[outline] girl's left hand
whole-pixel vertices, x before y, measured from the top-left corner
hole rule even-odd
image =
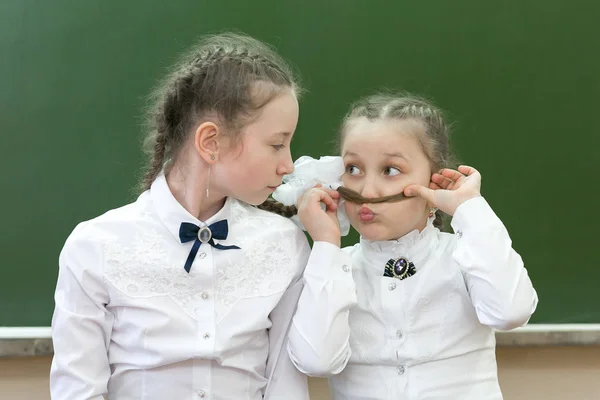
[[[409,197],[418,196],[428,201],[430,205],[452,216],[455,212],[459,205],[472,198],[481,196],[480,192],[481,182],[481,175],[476,169],[468,166],[459,166],[458,170],[448,169],[444,169],[438,173],[433,174],[428,188],[420,185],[410,185],[405,188],[404,194]]]

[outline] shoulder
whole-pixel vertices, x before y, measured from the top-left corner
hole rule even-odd
[[[86,248],[90,250],[96,247],[100,247],[105,243],[127,233],[129,231],[145,218],[147,211],[141,195],[135,202],[110,210],[94,218],[81,222],[75,227],[66,240],[63,248],[63,252],[75,249],[83,250]]]
[[[255,253],[260,252],[273,259],[280,258],[282,263],[289,262],[304,267],[311,251],[306,235],[292,220],[241,202],[236,201],[231,204],[231,217],[232,221],[230,231],[236,238],[248,248],[252,248]]]
[[[437,241],[436,246],[439,250],[443,252],[448,251],[452,251],[456,244],[457,237],[454,233],[438,231],[437,234]]]
[[[360,243],[357,243],[351,246],[343,247],[342,250],[343,251],[351,256],[352,256],[360,250]]]
[[[256,234],[263,234],[283,238],[302,238],[306,239],[304,232],[295,224],[293,220],[268,211],[263,210],[251,205],[238,201],[233,201],[231,212],[234,225],[243,225],[256,229]]]

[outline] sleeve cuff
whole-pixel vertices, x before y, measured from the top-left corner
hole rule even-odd
[[[327,242],[321,242],[319,241],[314,243],[305,271],[305,276],[310,276],[320,278],[326,280],[343,280],[352,279],[352,261],[351,256],[339,247]]]
[[[498,222],[503,225],[487,202],[482,196],[480,196],[468,200],[461,204],[456,210],[451,222],[451,225],[455,233],[460,237],[463,232],[474,231],[479,231],[487,229]]]

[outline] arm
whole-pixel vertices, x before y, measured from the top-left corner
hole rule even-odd
[[[520,256],[513,250],[511,240],[504,226],[480,194],[481,176],[477,170],[468,166],[459,166],[458,170],[446,169],[432,175],[429,187],[418,185],[409,185],[404,192],[406,196],[420,196],[433,206],[453,216],[452,225],[456,233],[456,246],[451,257],[460,265],[474,307],[480,322],[497,329],[508,330],[523,325],[527,322],[537,306],[537,295],[527,274]]]
[[[512,243],[507,231],[483,197],[476,197],[461,204],[457,209],[451,224],[456,232],[456,247],[453,252],[453,259],[460,265],[474,307],[481,323],[502,330],[514,329],[527,323],[537,306],[538,298],[520,256],[512,248]]]
[[[101,269],[102,253],[99,245],[88,240],[75,238],[83,229],[80,225],[73,233],[66,243],[59,257],[59,273],[55,295],[55,307],[52,323],[52,333],[54,353],[50,374],[50,390],[52,399],[60,400],[81,399],[100,400],[106,394],[110,371],[107,352],[113,321],[113,315],[107,311],[105,306],[109,301],[107,292],[103,284]]]
[[[267,363],[266,375],[269,379],[264,397],[265,400],[308,400],[309,396],[306,376],[296,369],[287,352],[288,335],[293,315],[303,288],[302,274],[310,249],[306,237],[301,231],[297,229],[295,238],[296,244],[295,249],[296,257],[294,258],[297,265],[295,269],[298,273],[270,315],[272,325],[269,331],[269,355]]]
[[[315,242],[304,275],[304,286],[289,335],[288,351],[293,362],[300,371],[312,376],[327,376],[339,373],[344,369],[351,355],[349,340],[350,334],[349,309],[357,303],[354,282],[351,271],[351,257],[337,246],[327,242]]]
[[[337,213],[339,193],[320,187],[315,187],[304,194],[298,202],[299,218],[314,241],[314,246],[304,273],[304,286],[289,334],[288,352],[295,366],[307,375],[316,376],[327,376],[341,372],[350,358],[349,335],[350,337],[349,310],[356,302],[355,287],[351,272],[351,257],[340,249],[341,234]]]

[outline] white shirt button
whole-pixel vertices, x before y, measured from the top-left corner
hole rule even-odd
[[[400,339],[404,336],[403,335],[401,331],[402,330],[397,330],[396,333],[397,338]]]
[[[207,300],[209,298],[209,294],[208,293],[204,291],[204,292],[201,293],[201,297],[203,300]]]
[[[201,398],[205,398],[206,396],[206,392],[202,390],[198,392],[198,397]]]
[[[344,272],[350,272],[350,267],[347,265],[343,265],[342,269],[343,269]]]
[[[398,374],[399,375],[403,375],[405,372],[405,367],[403,366],[398,366],[397,370]]]
[[[455,234],[456,234],[457,238],[460,238],[458,239],[462,238],[463,234],[461,230],[457,230]]]
[[[391,291],[395,290],[396,286],[396,283],[394,282],[392,283],[390,283],[388,287],[389,290]]]
[[[206,258],[207,254],[204,252],[200,252],[198,255],[199,258],[202,259]]]
[[[204,339],[208,339],[210,338],[210,334],[208,333],[204,333],[203,337]]]

